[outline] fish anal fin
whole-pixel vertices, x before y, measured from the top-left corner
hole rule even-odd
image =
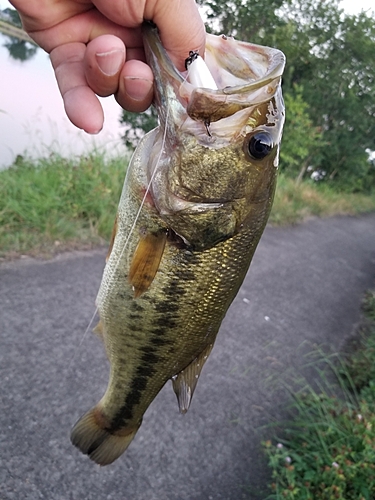
[[[136,298],[143,294],[150,286],[158,270],[164,250],[167,237],[167,233],[163,231],[164,232],[153,233],[149,233],[142,235],[134,253],[130,266],[128,278],[134,290],[134,297]]]
[[[108,261],[109,258],[112,251],[112,250],[117,232],[118,226],[118,214],[116,214],[116,219],[115,217],[114,225],[112,230],[110,242],[108,250],[106,257],[106,261]]]
[[[213,347],[213,344],[209,344],[187,367],[172,378],[172,384],[178,400],[179,408],[180,412],[184,414],[189,408],[192,398],[195,389],[202,369]]]
[[[105,419],[98,408],[94,407],[85,414],[74,426],[71,433],[71,443],[75,446],[83,453],[89,456],[90,459],[102,466],[107,465],[115,461],[128,447],[135,435],[141,423],[135,427],[121,429],[111,433]]]

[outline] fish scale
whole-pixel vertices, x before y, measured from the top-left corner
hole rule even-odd
[[[285,57],[277,50],[207,35],[208,68],[217,81],[225,86],[221,89],[195,87],[176,70],[162,46],[155,27],[146,25],[143,32],[147,59],[155,75],[155,101],[161,125],[142,139],[130,162],[119,206],[110,250],[97,298],[100,321],[97,330],[102,337],[110,364],[110,375],[107,390],[98,404],[81,418],[73,428],[71,438],[73,444],[101,466],[111,463],[126,450],[140,426],[145,412],[166,382],[171,379],[181,413],[187,412],[203,367],[213,347],[220,325],[244,278],[268,218],[276,185],[278,153],[285,113],[279,85]],[[241,70],[231,72],[225,66],[228,53],[241,58]],[[264,63],[263,74],[260,70],[260,61]],[[250,66],[255,53],[254,67]],[[191,78],[195,82],[205,79]]]

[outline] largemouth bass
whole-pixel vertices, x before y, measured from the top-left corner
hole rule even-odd
[[[147,59],[155,75],[155,101],[160,123],[159,127],[147,134],[137,147],[129,166],[118,210],[111,247],[97,298],[100,320],[97,330],[102,337],[110,364],[109,385],[100,402],[77,422],[72,431],[71,442],[99,465],[110,464],[125,451],[139,428],[145,411],[167,381],[171,378],[181,412],[187,411],[203,366],[212,349],[220,325],[244,278],[270,212],[276,183],[279,145],[284,121],[284,110],[280,81],[284,66],[284,55],[278,50],[236,41],[231,38],[207,35],[205,63],[193,51],[187,61],[191,65],[187,77],[176,70],[162,46],[155,26],[144,25],[144,42]],[[193,70],[198,59],[203,69]]]

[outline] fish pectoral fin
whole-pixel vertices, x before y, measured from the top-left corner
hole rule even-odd
[[[185,414],[189,408],[192,398],[194,392],[202,369],[213,347],[213,344],[209,344],[187,367],[172,378],[172,384],[178,400],[179,409],[182,414]]]
[[[75,446],[83,453],[89,456],[89,458],[98,464],[103,466],[111,463],[117,459],[127,448],[134,437],[141,423],[135,427],[130,429],[124,428],[112,433],[108,429],[98,408],[94,407],[85,414],[74,426],[71,433],[71,443]]]
[[[134,253],[130,266],[128,278],[134,290],[134,297],[136,298],[143,294],[150,286],[158,270],[164,250],[167,237],[167,234],[164,230],[163,232],[153,233],[142,235]]]

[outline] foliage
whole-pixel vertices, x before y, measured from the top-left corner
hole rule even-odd
[[[39,48],[35,45],[25,40],[21,40],[15,36],[12,36],[5,34],[7,40],[4,44],[4,47],[8,49],[9,54],[12,58],[17,60],[24,61],[31,59],[36,53]],[[22,23],[20,17],[18,13],[15,9],[7,8],[1,11],[0,12],[2,18],[6,19],[9,23],[17,28],[22,28]]]
[[[305,114],[311,121],[311,125],[306,124],[305,133],[307,137],[312,130],[320,132],[322,139],[316,154],[311,155],[315,148],[305,148],[305,157],[301,158],[302,148],[298,137],[293,151],[292,136],[286,132],[284,141],[290,139],[288,146],[284,150],[284,161],[287,149],[288,162],[284,162],[284,171],[293,176],[310,162],[314,169],[326,173],[325,179],[340,189],[351,191],[370,191],[375,185],[375,167],[368,159],[368,150],[375,150],[374,120],[375,116],[375,82],[373,70],[373,55],[375,51],[375,25],[373,16],[364,13],[354,16],[345,15],[338,0],[319,2],[315,0],[292,0],[288,1],[260,0],[256,2],[244,2],[240,0],[230,0],[231,8],[227,8],[228,3],[223,0],[202,1],[208,8],[208,21],[211,30],[233,34],[242,39],[278,47],[286,54],[287,62],[283,82],[284,95],[287,102],[287,115],[294,112],[293,106],[296,84],[300,94],[299,98],[306,104]],[[305,124],[300,122],[301,130]]]
[[[325,146],[321,129],[314,126],[309,114],[309,105],[303,100],[302,93],[302,88],[296,85],[294,91],[285,95],[285,106],[287,110],[287,114],[280,154],[280,165],[282,171],[287,170],[288,175],[295,177],[300,181],[308,169],[310,160],[319,158],[321,149]]]
[[[287,55],[288,63],[285,91],[289,92],[293,84],[302,84],[304,100],[309,104],[309,113],[315,125],[321,128],[326,145],[321,151],[321,155],[315,161],[315,167],[325,171],[327,179],[334,182],[338,187],[353,191],[370,189],[375,183],[375,177],[371,164],[368,160],[367,150],[375,150],[374,118],[375,114],[375,83],[372,66],[373,54],[375,50],[375,34],[374,19],[364,14],[356,16],[345,16],[338,6],[336,1],[318,3],[312,0],[295,0],[292,4],[292,11],[287,13],[288,27],[293,26],[293,39],[301,46],[299,51],[292,50],[291,41],[287,41],[285,47],[279,30],[279,43]]]
[[[337,190],[370,192],[375,186],[375,161],[369,161],[368,151],[375,151],[375,83],[373,67],[373,55],[375,51],[375,24],[373,14],[346,15],[340,6],[340,0],[319,1],[313,0],[199,0],[206,17],[208,31],[233,35],[240,39],[279,48],[286,54],[287,62],[283,80],[283,89],[287,107],[287,120],[282,153],[282,169],[290,177],[303,176],[308,166],[320,174],[325,183],[334,185]],[[143,118],[135,122],[137,138],[141,129],[152,126]],[[133,123],[125,113],[122,120],[131,127]]]
[[[375,210],[375,197],[373,194],[357,193],[344,193],[338,192],[332,185],[321,183],[317,183],[311,180],[300,183],[292,179],[281,172],[279,176],[275,197],[269,220],[271,224],[276,225],[294,224],[300,222],[309,217],[315,216],[322,217],[340,214],[354,215],[360,213],[370,212]]]
[[[126,159],[121,158],[106,160],[100,153],[95,153],[76,159],[66,159],[54,154],[47,158],[35,160],[18,156],[14,164],[8,169],[0,172],[0,257],[11,254],[49,252],[69,246],[69,248],[102,243],[110,237],[127,163]]]
[[[9,21],[10,23],[19,28],[22,28],[22,23],[20,17],[16,9],[10,8],[6,8],[1,11],[3,17]]]
[[[267,498],[271,499],[304,500],[372,500],[375,496],[375,369],[375,290],[367,294],[364,310],[372,322],[366,335],[361,337],[361,345],[353,355],[335,371],[345,396],[343,400],[330,396],[325,392],[318,393],[311,389],[296,395],[293,407],[295,414],[293,421],[285,431],[285,438],[276,443],[269,441],[263,443],[273,472],[272,494]]]
[[[27,42],[11,36],[6,37],[10,40],[4,43],[4,47],[8,49],[10,55],[13,59],[21,61],[25,61],[30,59],[37,53],[38,47]]]
[[[283,23],[278,14],[278,9],[290,1],[280,0],[255,0],[251,1],[237,0],[231,0],[227,1],[219,0],[198,0],[198,3],[204,7],[205,14],[207,18],[207,23],[210,32],[235,36],[237,39],[250,41],[254,43],[266,45],[275,45],[276,40],[273,40],[273,34],[278,26],[282,25]]]
[[[365,298],[363,304],[363,309],[365,313],[371,320],[375,321],[375,290],[371,290],[366,293]],[[374,344],[371,349],[375,349],[375,338],[374,340]],[[375,370],[375,366],[374,364],[374,368]]]
[[[339,190],[369,192],[375,187],[375,161],[369,161],[368,151],[375,151],[375,83],[373,67],[373,55],[375,51],[375,23],[373,14],[346,15],[340,7],[340,0],[321,1],[309,0],[199,0],[207,18],[207,27],[210,32],[231,34],[240,39],[280,48],[288,56],[283,81],[283,86],[287,109],[287,120],[282,153],[282,169],[290,177],[304,176],[308,167],[323,174],[324,182],[332,184]],[[124,124],[124,142],[133,148],[141,137],[158,123],[154,111],[149,110],[143,114],[133,114],[124,111],[120,121]],[[26,42],[8,36],[9,41],[5,44],[12,56],[21,60],[29,59],[37,49]],[[15,9],[5,9],[2,13],[17,26],[21,25]]]
[[[94,151],[86,156],[67,159],[55,154],[35,160],[26,157],[18,156],[11,167],[0,172],[0,258],[24,253],[41,254],[48,254],[65,249],[78,248],[104,243],[109,240],[125,175],[128,159],[121,157],[109,159]],[[321,216],[342,213],[355,214],[375,210],[375,197],[362,194],[341,194],[334,191],[328,186],[320,186],[315,183],[305,181],[298,185],[292,180],[281,173],[270,218],[271,223],[277,225],[296,223],[311,215]]]
[[[328,396],[315,394],[297,401],[300,420],[295,421],[302,427],[289,430],[290,438],[274,446],[269,442],[265,443],[269,458],[269,462],[274,471],[275,482],[273,484],[274,495],[269,498],[292,500],[335,500],[371,500],[375,494],[375,417],[374,408],[369,408],[365,402],[360,402],[358,408],[351,408]]]
[[[375,290],[369,290],[365,295],[363,300],[362,309],[368,320],[362,324],[359,337],[351,346],[351,353],[342,369],[340,370],[340,374],[343,379],[347,381],[347,384],[353,383],[356,388],[362,391],[366,390],[369,396],[369,391],[372,392],[372,398],[375,404],[375,336],[373,333],[373,326],[375,323]]]
[[[125,143],[128,148],[135,148],[142,137],[158,125],[157,115],[155,109],[152,107],[142,113],[133,113],[123,110],[120,122],[124,124],[124,134],[122,137]]]

